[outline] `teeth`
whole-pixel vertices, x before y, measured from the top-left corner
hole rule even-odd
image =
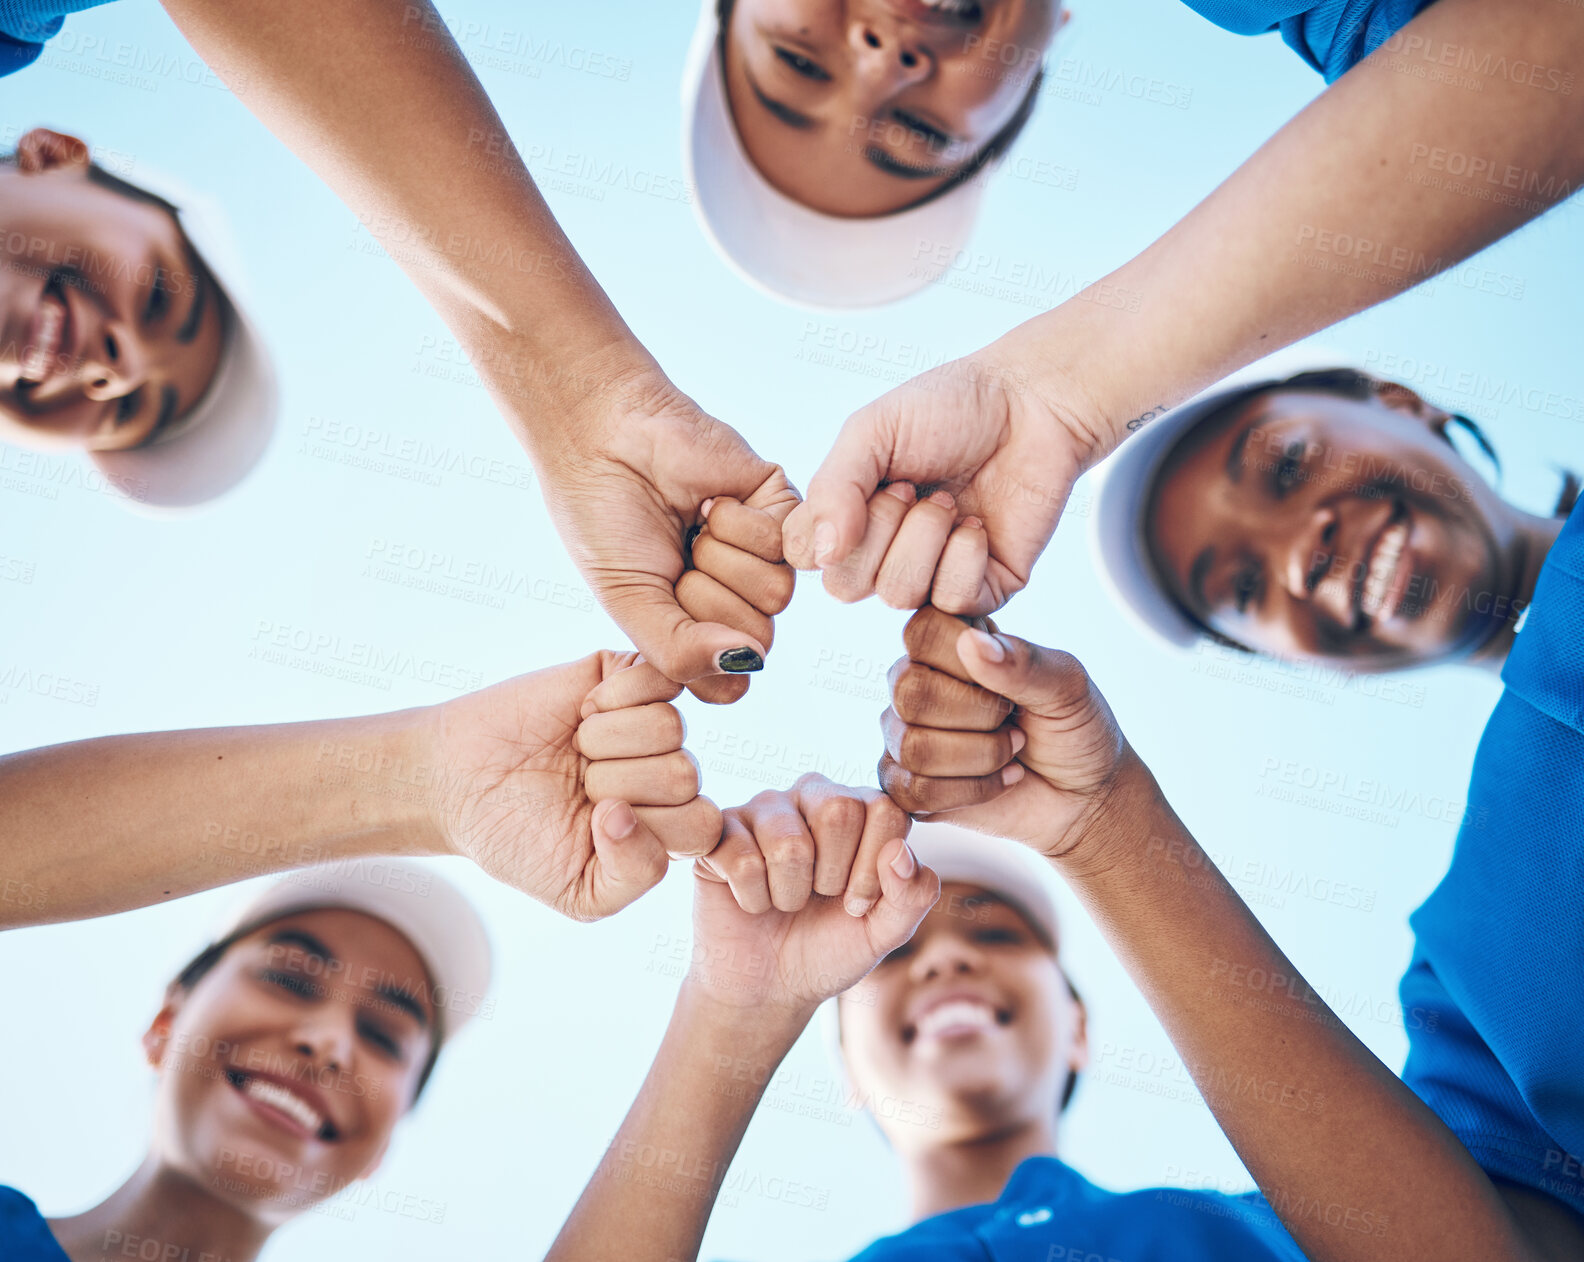
[[[974,12],[978,9],[979,0],[920,0],[926,7],[957,16],[967,15]]]
[[[58,354],[64,325],[65,313],[57,301],[47,298],[43,304],[38,340],[26,350],[22,365],[22,376],[29,380],[41,380],[46,374],[50,364]]]
[[[1408,534],[1408,523],[1402,522],[1392,526],[1383,534],[1372,555],[1361,595],[1361,611],[1372,619],[1379,616],[1400,564]]]
[[[243,1087],[244,1093],[260,1102],[278,1110],[297,1121],[312,1133],[318,1134],[322,1128],[325,1120],[320,1113],[300,1097],[279,1084],[255,1078],[249,1078]]]
[[[917,1037],[924,1037],[955,1027],[990,1028],[996,1024],[995,1012],[991,1005],[982,1001],[970,1000],[952,1000],[930,1009],[917,1022]]]

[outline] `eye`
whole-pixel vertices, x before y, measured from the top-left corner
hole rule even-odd
[[[273,970],[265,970],[261,975],[266,982],[277,988],[300,998],[311,999],[320,997],[322,990],[318,984],[300,975]]]
[[[168,273],[163,267],[157,267],[150,288],[150,292],[144,315],[145,322],[156,322],[169,310],[171,298]]]
[[[907,958],[914,950],[913,943],[907,942],[897,948],[881,960],[877,967],[881,967],[901,961]]]
[[[935,126],[904,110],[892,110],[893,117],[910,131],[927,142],[932,149],[939,150],[947,148],[952,142],[952,138]]]
[[[1302,441],[1295,441],[1286,447],[1281,458],[1275,464],[1273,478],[1276,493],[1279,498],[1293,488],[1301,479],[1303,468],[1303,461],[1308,445]]]
[[[977,930],[974,936],[974,940],[982,944],[995,945],[1013,945],[1020,944],[1023,940],[1023,936],[1016,930],[1004,927],[996,927],[992,926]]]
[[[776,56],[798,75],[813,81],[828,81],[831,76],[819,65],[807,57],[791,49],[778,45],[773,47]]]
[[[1236,608],[1239,613],[1245,613],[1250,602],[1258,593],[1260,577],[1257,565],[1252,563],[1243,568],[1234,578],[1234,596]]]
[[[397,1040],[382,1027],[371,1021],[364,1020],[359,1022],[358,1030],[361,1036],[385,1056],[394,1059],[400,1058],[401,1047]]]
[[[135,418],[141,410],[145,391],[142,386],[117,400],[115,407],[115,423],[118,427],[126,424]]]

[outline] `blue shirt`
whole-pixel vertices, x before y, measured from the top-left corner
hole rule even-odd
[[[0,0],[0,77],[15,72],[30,64],[40,56],[45,42],[59,33],[66,15],[109,0]]]
[[[1326,0],[1306,5],[1300,0],[1184,0],[1190,7],[1221,28],[1243,35],[1254,35],[1280,29],[1282,39],[1330,84],[1392,36],[1433,0]]]
[[[1547,1193],[1584,1215],[1584,510],[1575,508],[1542,567],[1533,600],[1501,675],[1506,687],[1478,746],[1465,819],[1447,875],[1411,919],[1416,948],[1400,992],[1405,1011],[1419,1010],[1419,1020],[1409,1023],[1410,1049],[1402,1078],[1434,1109],[1491,1175]]]
[[[0,1186],[0,1257],[7,1262],[69,1262],[68,1257],[58,1244],[42,1216],[29,1198],[12,1188]]]
[[[1303,1256],[1266,1201],[1256,1194],[1232,1196],[1166,1187],[1116,1194],[1093,1185],[1058,1158],[1041,1156],[1027,1159],[1017,1167],[998,1200],[990,1204],[968,1207],[924,1219],[903,1232],[874,1242],[851,1262],[1217,1262],[1303,1262]]]

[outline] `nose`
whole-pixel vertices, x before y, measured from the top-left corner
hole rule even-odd
[[[911,980],[918,983],[954,976],[970,976],[980,971],[982,960],[980,953],[958,933],[933,933],[914,954],[911,964]]]
[[[1297,600],[1308,600],[1313,598],[1318,588],[1337,566],[1336,542],[1339,525],[1337,510],[1327,503],[1313,506],[1296,524],[1279,567],[1282,583],[1290,596]]]
[[[857,78],[873,91],[882,96],[890,95],[929,78],[934,70],[934,57],[925,43],[900,23],[872,15],[854,20],[849,27],[848,37]]]
[[[149,365],[145,349],[130,326],[118,320],[111,319],[104,322],[86,341],[78,372],[84,393],[91,399],[105,401],[125,396],[143,384],[148,375]]]
[[[294,1051],[315,1065],[337,1072],[350,1062],[353,1038],[349,1023],[326,1013],[317,1015],[296,1031],[293,1041]]]

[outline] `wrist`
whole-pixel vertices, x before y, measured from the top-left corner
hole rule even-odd
[[[519,436],[531,457],[548,473],[560,467],[575,467],[593,451],[608,448],[629,430],[634,416],[651,414],[679,393],[647,350],[630,335],[605,341],[565,358],[541,374],[537,390],[523,392],[528,407],[517,409],[520,424]]]
[[[735,984],[723,978],[720,972],[702,972],[696,964],[684,979],[677,998],[677,1016],[698,1031],[756,1051],[761,1055],[784,1055],[799,1038],[818,1008],[817,1002],[778,1002],[760,993],[765,987],[741,982]]]
[[[444,830],[439,826],[440,804],[447,772],[436,757],[433,708],[422,707],[339,722],[318,744],[314,759],[315,772],[321,783],[335,786],[343,796],[348,833],[356,837],[360,852],[416,857],[451,854]]]
[[[1045,848],[1046,856],[1067,881],[1076,884],[1145,854],[1150,844],[1170,826],[1180,826],[1147,766],[1127,745],[1113,774],[1093,793],[1087,808],[1076,822]]]

